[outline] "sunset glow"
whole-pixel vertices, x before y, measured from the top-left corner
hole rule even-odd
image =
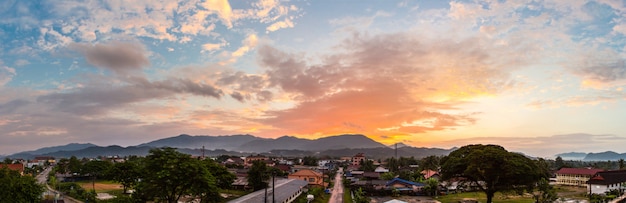
[[[215,0],[159,1],[25,1],[7,0],[0,4],[0,154],[8,154],[49,146],[89,142],[99,145],[134,145],[179,134],[208,135],[250,134],[271,139],[286,135],[310,139],[341,134],[363,134],[383,144],[402,142],[411,146],[448,148],[477,143],[502,145],[512,151],[547,157],[564,152],[599,152],[611,150],[624,154],[626,142],[626,6],[622,0],[538,1],[284,1],[274,0],[240,1]]]

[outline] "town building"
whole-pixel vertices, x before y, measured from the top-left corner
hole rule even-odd
[[[258,154],[260,155],[253,155],[245,157],[245,159],[244,166],[248,167],[252,166],[253,162],[256,161],[260,161],[265,162],[269,160],[269,158],[265,156]]]
[[[13,164],[0,164],[0,168],[4,168],[5,167],[9,169],[10,170],[18,171],[21,175],[24,175],[24,171],[25,169],[23,164],[21,163],[17,163]]]
[[[362,153],[357,153],[356,155],[352,157],[351,164],[354,165],[359,166],[361,162],[366,160],[366,158],[364,154]]]
[[[596,173],[587,181],[588,185],[588,189],[589,194],[604,194],[609,191],[616,190],[624,191],[626,188],[626,170],[615,170],[613,171],[601,171]]]
[[[318,186],[323,187],[325,186],[323,178],[323,174],[313,170],[307,169],[303,169],[288,175],[288,179],[295,179],[307,181],[308,185],[311,186]]]
[[[587,181],[594,175],[599,172],[603,171],[602,169],[582,168],[562,168],[556,172],[556,184],[561,185],[576,186],[583,187],[587,187]]]

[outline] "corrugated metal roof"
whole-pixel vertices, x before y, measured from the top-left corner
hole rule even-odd
[[[275,185],[275,193],[272,189],[271,184],[267,189],[267,202],[271,202],[273,193],[276,202],[283,202],[288,199],[294,195],[298,195],[302,192],[301,189],[308,185],[306,181],[294,179],[277,179]],[[265,191],[266,190],[262,189],[249,194],[234,200],[229,201],[229,203],[263,203],[265,196]]]

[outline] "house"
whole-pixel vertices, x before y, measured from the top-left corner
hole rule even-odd
[[[582,168],[562,168],[556,172],[556,180],[557,178],[556,184],[561,185],[577,186],[582,187],[587,187],[587,181],[594,175],[599,172],[603,171],[602,169]]]
[[[418,183],[406,180],[399,178],[395,178],[387,182],[386,187],[393,190],[397,190],[404,193],[416,193],[421,192],[422,188],[426,185],[422,183]]]
[[[385,173],[389,172],[389,169],[387,169],[381,166],[378,166],[375,170],[374,172],[379,173]]]
[[[253,155],[246,157],[245,156],[244,166],[248,167],[252,165],[254,161],[261,161],[265,162],[265,161],[269,160],[269,158],[265,156],[259,154],[257,155]]]
[[[438,172],[437,171],[429,170],[425,170],[421,171],[421,173],[424,177],[426,179],[433,178],[439,180],[440,178],[440,176]]]
[[[56,162],[55,158],[50,156],[36,156],[34,160],[40,163],[40,166],[44,166],[46,162],[47,163],[54,165]]]
[[[285,173],[289,173],[291,170],[292,165],[291,167],[291,165],[281,164],[277,164],[273,167],[280,170],[284,172]]]
[[[313,170],[307,169],[303,169],[288,175],[288,179],[297,179],[307,181],[309,186],[317,186],[324,187],[323,174]]]
[[[374,172],[364,172],[362,175],[363,178],[371,180],[375,180],[380,179],[380,173]]]
[[[9,169],[10,170],[18,171],[21,175],[24,175],[24,165],[20,163],[15,163],[17,164],[0,164],[0,168],[4,168],[5,167]]]
[[[291,173],[295,173],[301,170],[312,170],[316,168],[315,166],[311,166],[299,165],[293,165],[291,168]]]
[[[626,189],[626,170],[616,170],[612,171],[600,171],[595,174],[587,181],[589,194],[603,194],[612,190],[621,190]]]
[[[223,162],[221,162],[225,165],[244,165],[245,161],[245,160],[239,157],[231,157],[227,159]]]

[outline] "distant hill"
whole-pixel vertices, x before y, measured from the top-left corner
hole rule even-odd
[[[625,159],[626,161],[626,153],[622,153],[622,154],[611,151],[607,151],[605,152],[595,153],[573,152],[557,154],[556,153],[555,157],[559,157],[559,156],[564,160],[571,160],[592,161],[609,161],[607,160],[615,161],[621,159]]]
[[[560,157],[564,160],[583,160],[587,154],[588,153],[578,152],[568,152],[570,153],[566,153],[556,154],[555,157]]]
[[[408,147],[412,147],[403,143],[396,143],[394,144],[393,144],[386,146],[393,149],[397,147],[397,148]]]
[[[624,153],[620,154],[612,151],[605,151],[607,152],[595,153],[588,153],[583,160],[586,161],[605,161],[609,160],[614,161],[621,159],[625,159],[626,161],[626,153]]]
[[[322,156],[327,156],[336,157],[353,156],[358,153],[364,153],[367,158],[376,159],[383,159],[393,157],[395,156],[395,150],[391,148],[385,146],[385,147],[374,148],[348,149],[340,149],[328,150],[318,153]],[[453,149],[425,148],[407,147],[398,148],[397,157],[410,157],[421,158],[433,155],[438,156],[444,156],[449,154]]]
[[[250,135],[241,135],[219,136],[193,136],[185,134],[181,134],[181,135],[174,137],[165,138],[142,144],[138,145],[139,146],[162,147],[167,146],[169,147],[180,148],[201,149],[204,145],[205,149],[214,149],[237,150],[241,146],[247,143],[258,140],[265,140],[265,138],[261,138]]]
[[[386,158],[395,156],[395,150],[373,140],[363,135],[357,134],[336,135],[312,140],[289,136],[285,136],[275,139],[260,138],[250,135],[212,136],[194,136],[183,134],[182,135],[161,139],[135,146],[123,147],[115,145],[103,147],[90,144],[71,144],[60,146],[43,148],[38,150],[23,152],[8,156],[14,158],[32,159],[36,156],[53,156],[57,158],[67,158],[72,156],[91,158],[101,156],[127,156],[132,155],[143,156],[147,155],[150,149],[160,147],[173,147],[184,153],[196,156],[204,155],[209,156],[229,155],[242,156],[259,153],[271,156],[293,157],[298,156],[323,156],[327,155],[331,157],[352,156],[358,153],[364,153],[371,158]],[[433,155],[447,155],[451,150],[432,148],[417,148],[404,145],[398,148],[398,156],[413,156],[417,158]],[[200,149],[205,146],[204,152]]]
[[[90,143],[71,143],[69,144],[60,146],[46,147],[31,151],[26,151],[11,155],[10,155],[6,157],[13,158],[33,159],[37,156],[39,156],[55,152],[62,151],[74,151],[83,149],[91,147],[96,147],[98,146]]]
[[[385,147],[384,145],[373,140],[363,135],[357,134],[348,134],[344,135],[341,135],[325,137],[313,140],[298,138],[290,136],[285,136],[275,139],[265,139],[252,141],[241,146],[237,151],[254,152],[268,152],[272,150],[293,150],[316,151],[321,151],[333,149],[360,148],[372,148]]]

